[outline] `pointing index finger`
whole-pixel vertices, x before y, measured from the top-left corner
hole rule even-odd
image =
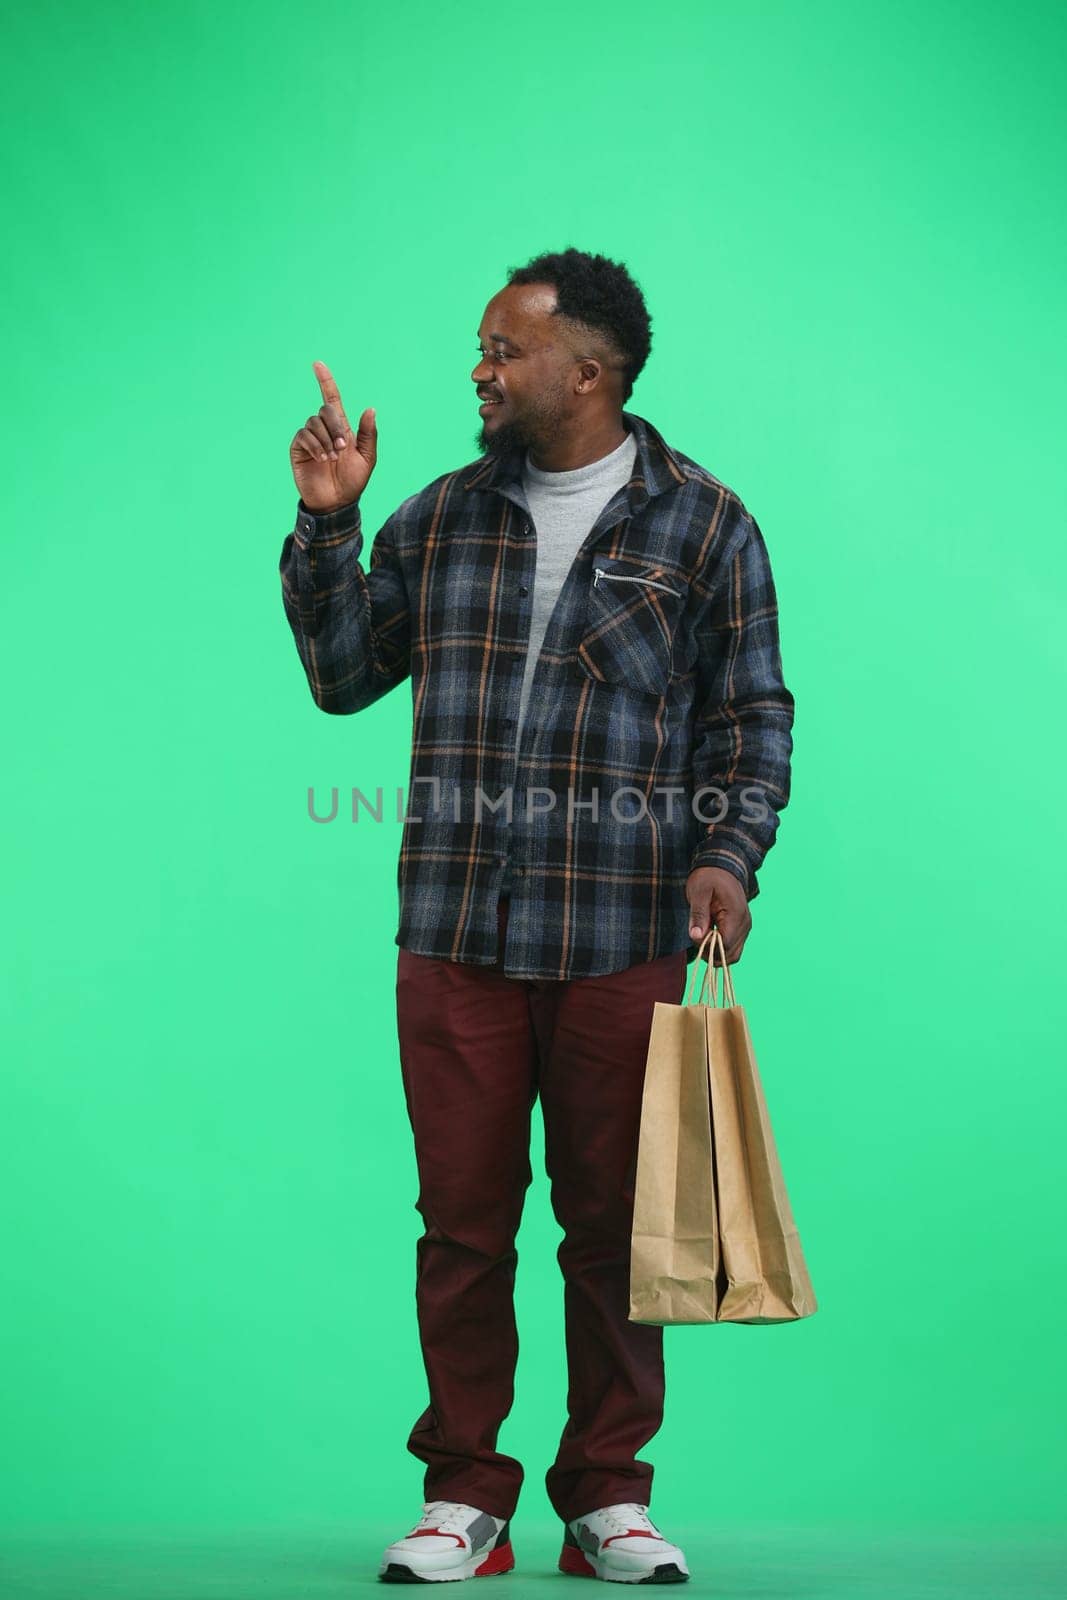
[[[343,421],[347,427],[347,419],[337,385],[328,366],[323,361],[314,361],[313,367],[320,389],[323,401],[336,407]]]

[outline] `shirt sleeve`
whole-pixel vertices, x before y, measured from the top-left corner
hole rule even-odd
[[[363,535],[358,501],[328,513],[313,513],[299,500],[294,530],[285,538],[279,563],[284,608],[316,706],[331,714],[349,714],[365,709],[406,678],[410,671],[410,613],[407,587],[397,545],[408,501],[376,533],[366,569],[360,563]]]
[[[694,809],[707,821],[691,857],[690,870],[708,866],[724,867],[738,877],[750,901],[759,893],[757,870],[775,840],[779,813],[789,802],[794,698],[783,682],[776,593],[767,550],[757,522],[746,513],[743,531],[717,583],[707,612],[698,629],[700,695],[694,733]]]

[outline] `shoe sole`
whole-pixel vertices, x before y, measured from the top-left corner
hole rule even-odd
[[[474,1577],[502,1575],[514,1569],[515,1561],[512,1547],[509,1541],[486,1554],[473,1557],[456,1567],[425,1572],[421,1572],[402,1562],[396,1561],[383,1562],[378,1574],[379,1580],[385,1582],[408,1583],[459,1581]]]
[[[688,1581],[689,1574],[675,1562],[658,1563],[649,1573],[632,1575],[608,1568],[603,1563],[572,1546],[564,1545],[559,1558],[559,1571],[571,1576],[634,1584],[662,1584]]]

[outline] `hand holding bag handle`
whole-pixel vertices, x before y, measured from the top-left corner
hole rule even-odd
[[[720,951],[723,983],[723,1007],[737,1005],[730,969],[726,960],[724,941],[718,926],[713,924],[702,941],[697,953],[684,1004],[709,1004],[719,1007],[717,968],[713,965],[716,948]],[[704,973],[696,999],[691,997],[699,962],[703,956],[706,963]],[[711,977],[710,1002],[705,1002],[702,998],[709,976]],[[705,955],[705,946],[709,947]]]

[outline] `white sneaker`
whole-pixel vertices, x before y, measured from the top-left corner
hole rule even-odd
[[[591,1512],[567,1523],[559,1564],[560,1571],[571,1575],[634,1583],[666,1583],[686,1581],[690,1574],[682,1549],[666,1540],[649,1518],[647,1505],[638,1503],[617,1503]]]
[[[515,1565],[509,1534],[509,1523],[466,1503],[433,1500],[424,1504],[420,1519],[409,1533],[386,1548],[378,1570],[380,1580],[395,1582],[452,1581],[478,1576],[496,1575],[510,1571]]]

